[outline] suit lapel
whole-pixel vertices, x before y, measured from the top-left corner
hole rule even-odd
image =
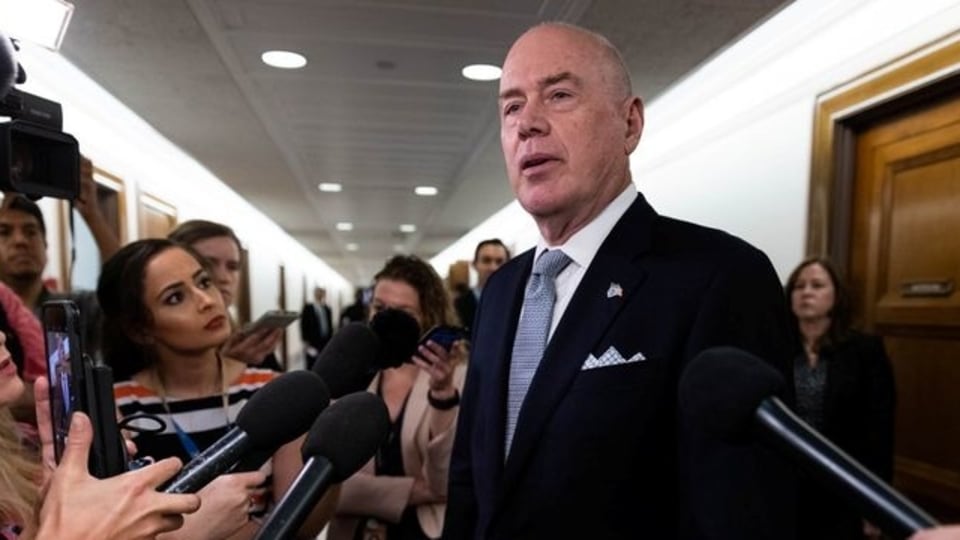
[[[641,284],[645,276],[639,257],[649,249],[652,220],[657,216],[640,194],[605,240],[577,288],[545,351],[544,356],[533,379],[520,413],[510,455],[505,465],[501,495],[510,493],[526,467],[551,416],[575,379],[584,361]],[[504,386],[500,400],[495,402],[504,405],[506,393],[506,382],[509,370],[501,374]],[[607,295],[612,283],[622,287],[622,295]],[[502,441],[504,411],[500,411],[500,432]],[[509,360],[511,350],[507,349],[504,353]]]

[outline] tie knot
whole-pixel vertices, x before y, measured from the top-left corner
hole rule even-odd
[[[547,250],[538,258],[534,265],[533,273],[553,278],[561,272],[572,260],[560,250]]]

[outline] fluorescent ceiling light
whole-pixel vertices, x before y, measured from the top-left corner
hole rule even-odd
[[[476,81],[490,81],[499,79],[502,71],[500,67],[488,64],[472,64],[463,67],[461,72],[464,78]]]
[[[416,225],[412,224],[401,224],[399,227],[400,232],[407,233],[412,233],[416,231],[417,229]]]
[[[354,243],[348,243],[345,245],[345,249],[352,252],[358,250],[359,248],[358,244]]]
[[[266,64],[273,67],[284,69],[296,69],[304,67],[307,62],[306,58],[302,55],[296,52],[277,50],[265,51],[261,56],[262,61]]]
[[[58,50],[62,42],[75,7],[71,3],[60,0],[0,0],[0,19],[4,31],[11,37],[24,41],[28,41],[42,46],[52,50]]]
[[[416,195],[423,196],[434,196],[438,194],[438,189],[433,186],[417,186],[414,191]]]
[[[353,223],[349,222],[339,222],[335,225],[337,230],[342,231],[349,231],[353,230],[354,226]]]
[[[318,189],[322,192],[342,192],[342,186],[340,183],[328,182],[323,182],[318,184]]]

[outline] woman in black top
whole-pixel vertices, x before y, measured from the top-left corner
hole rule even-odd
[[[824,259],[814,258],[802,262],[790,275],[785,288],[794,330],[794,370],[798,414],[808,423],[874,473],[889,482],[892,476],[895,393],[891,366],[881,339],[852,329],[850,303],[844,287],[831,263]],[[880,532],[846,504],[808,478],[801,478],[797,519],[799,540],[841,540],[879,537]]]

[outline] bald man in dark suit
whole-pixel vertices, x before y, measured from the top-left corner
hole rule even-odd
[[[743,241],[723,232],[660,216],[633,186],[628,158],[639,142],[643,126],[642,101],[632,95],[628,73],[616,49],[602,36],[568,25],[553,23],[536,26],[517,39],[507,56],[500,85],[501,142],[511,185],[521,206],[535,219],[541,237],[536,247],[512,260],[489,279],[479,306],[451,466],[445,538],[638,538],[783,539],[792,537],[793,485],[789,468],[766,448],[749,441],[732,444],[677,424],[677,379],[688,362],[705,348],[722,345],[741,347],[769,361],[790,380],[786,349],[786,310],[779,281],[766,255]]]

